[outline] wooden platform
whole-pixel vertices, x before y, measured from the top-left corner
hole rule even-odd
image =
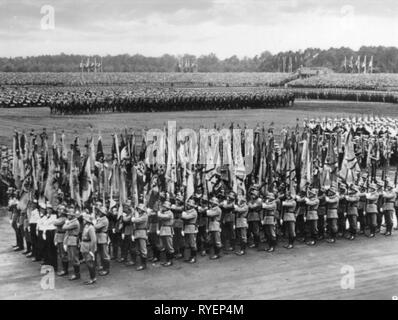
[[[217,261],[211,261],[206,257],[200,257],[197,264],[191,265],[178,261],[170,268],[149,265],[148,271],[140,272],[115,262],[111,266],[111,274],[104,278],[99,276],[96,286],[84,287],[83,282],[88,276],[86,267],[82,264],[82,281],[71,282],[64,278],[55,277],[55,288],[46,290],[42,289],[40,267],[37,262],[32,262],[20,253],[11,252],[15,239],[8,218],[3,215],[0,219],[0,299],[178,299],[385,299],[389,300],[398,295],[398,232],[388,239],[379,233],[373,240],[361,236],[353,242],[341,239],[334,246],[323,242],[312,248],[300,243],[292,250],[286,250],[280,245],[273,254],[250,250],[246,256],[240,257],[230,254]],[[341,286],[342,272],[343,266],[352,266],[355,272],[355,289],[344,290]]]

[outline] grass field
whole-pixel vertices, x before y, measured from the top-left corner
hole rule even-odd
[[[99,114],[91,115],[64,116],[50,115],[49,108],[9,109],[0,109],[0,144],[5,144],[11,146],[13,129],[30,131],[31,127],[40,132],[44,126],[51,133],[54,127],[58,132],[65,130],[67,137],[67,144],[71,143],[74,136],[74,132],[78,132],[83,142],[90,134],[89,126],[93,126],[95,136],[100,130],[106,148],[110,147],[112,132],[120,132],[126,128],[132,128],[138,132],[143,128],[162,128],[164,123],[168,121],[177,121],[177,128],[197,128],[201,125],[212,127],[214,123],[225,124],[232,122],[242,124],[247,123],[249,127],[254,128],[257,123],[268,125],[273,121],[277,134],[284,126],[294,127],[298,117],[301,125],[303,118],[347,116],[371,114],[398,117],[398,105],[383,103],[367,103],[319,101],[296,101],[294,107],[282,109],[231,110],[225,111],[193,111],[188,113],[184,112],[144,113]]]

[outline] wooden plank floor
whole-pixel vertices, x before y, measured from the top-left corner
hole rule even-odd
[[[0,299],[178,299],[385,299],[389,300],[398,295],[398,233],[388,238],[378,234],[373,240],[360,236],[356,241],[340,240],[334,246],[323,242],[314,247],[308,247],[299,243],[294,250],[289,251],[279,246],[276,252],[272,254],[250,250],[244,258],[226,254],[222,259],[215,261],[200,257],[197,264],[191,265],[178,261],[170,268],[149,265],[149,269],[142,273],[114,262],[111,267],[111,274],[105,278],[99,277],[97,285],[88,287],[83,285],[83,281],[88,275],[86,268],[82,265],[82,281],[71,282],[64,278],[56,277],[54,290],[43,290],[41,286],[40,266],[19,253],[12,252],[11,247],[14,243],[14,235],[7,217],[3,215],[0,219]],[[345,290],[341,288],[341,268],[348,265],[353,267],[355,272],[355,289]]]

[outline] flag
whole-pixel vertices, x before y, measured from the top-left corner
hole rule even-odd
[[[93,181],[91,173],[91,163],[89,155],[87,155],[84,161],[83,169],[80,174],[79,178],[81,194],[81,200],[83,206],[89,199],[93,191]]]
[[[367,58],[365,54],[364,59],[362,64],[363,72],[364,73],[368,72],[367,71]]]
[[[344,156],[341,169],[339,173],[339,177],[348,184],[354,184],[357,179],[359,172],[360,174],[360,169],[354,150],[354,145],[352,137],[352,130],[350,130],[345,141]]]
[[[371,56],[371,59],[369,61],[369,67],[370,73],[373,73],[373,56]]]
[[[357,68],[358,72],[359,74],[361,70],[361,63],[360,62],[361,58],[359,55],[355,64]]]

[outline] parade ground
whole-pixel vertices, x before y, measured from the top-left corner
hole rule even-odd
[[[53,283],[44,279],[45,275],[40,274],[40,265],[36,262],[32,262],[20,253],[11,251],[15,240],[13,231],[3,209],[0,221],[0,299],[159,299],[163,300],[176,299],[231,299],[235,300],[256,299],[374,299],[392,300],[398,295],[398,233],[389,238],[378,233],[373,240],[360,235],[355,241],[340,239],[334,245],[322,242],[313,247],[298,242],[293,250],[284,250],[282,241],[274,253],[249,249],[246,256],[238,257],[233,254],[225,255],[217,261],[212,261],[207,257],[199,257],[198,262],[192,266],[179,260],[170,268],[149,264],[148,269],[139,273],[135,269],[112,261],[110,275],[106,277],[99,277],[96,286],[84,286],[83,281],[89,276],[86,267],[82,265],[82,279],[74,282],[55,276]]]
[[[51,115],[49,108],[0,108],[0,144],[6,144],[11,148],[14,129],[28,133],[33,128],[37,132],[41,132],[43,128],[47,128],[47,132],[52,133],[55,129],[59,134],[64,129],[68,144],[73,142],[75,132],[79,134],[82,147],[90,134],[90,127],[94,128],[92,134],[96,137],[100,131],[106,150],[110,150],[112,138],[110,134],[124,132],[124,128],[133,130],[140,136],[142,128],[163,128],[167,121],[176,121],[177,129],[182,128],[198,129],[201,125],[211,129],[215,123],[220,126],[224,125],[229,127],[231,121],[241,126],[245,123],[251,128],[255,128],[256,124],[264,125],[267,130],[271,123],[278,135],[282,128],[287,126],[294,128],[299,118],[300,127],[305,119],[328,117],[332,118],[339,117],[372,115],[398,117],[398,109],[396,104],[383,103],[334,101],[311,101],[297,100],[292,107],[272,109],[265,109],[210,111],[170,112],[142,113],[113,113],[78,115],[71,116]]]
[[[41,266],[18,252],[13,252],[12,247],[16,241],[5,208],[0,210],[0,299],[171,299],[383,299],[390,300],[398,296],[398,230],[390,237],[383,236],[384,228],[372,239],[361,235],[354,241],[339,238],[335,245],[322,241],[312,248],[298,241],[293,250],[283,249],[284,240],[280,241],[274,253],[249,249],[246,256],[239,257],[234,254],[225,254],[218,261],[212,261],[207,257],[199,257],[197,263],[193,265],[177,260],[171,268],[149,264],[147,270],[141,272],[116,262],[112,262],[109,277],[99,277],[96,286],[84,286],[82,282],[88,278],[87,267],[82,265],[82,279],[72,282],[65,278],[55,277],[50,279],[51,274],[41,274]],[[338,102],[297,101],[292,108],[280,109],[176,112],[172,113],[143,113],[60,116],[51,115],[48,108],[10,109],[0,109],[0,144],[6,144],[11,147],[13,130],[25,129],[27,134],[32,128],[40,132],[45,126],[49,132],[65,130],[70,139],[74,132],[79,133],[83,146],[92,126],[94,136],[101,132],[106,150],[110,149],[111,133],[120,132],[126,128],[133,128],[138,131],[145,127],[162,128],[165,121],[176,121],[178,128],[197,128],[201,125],[212,127],[214,123],[228,125],[232,122],[248,125],[252,129],[258,122],[268,128],[271,123],[278,133],[283,126],[294,127],[298,118],[301,125],[304,118],[312,118],[374,115],[398,117],[398,109],[396,105],[389,104]]]

